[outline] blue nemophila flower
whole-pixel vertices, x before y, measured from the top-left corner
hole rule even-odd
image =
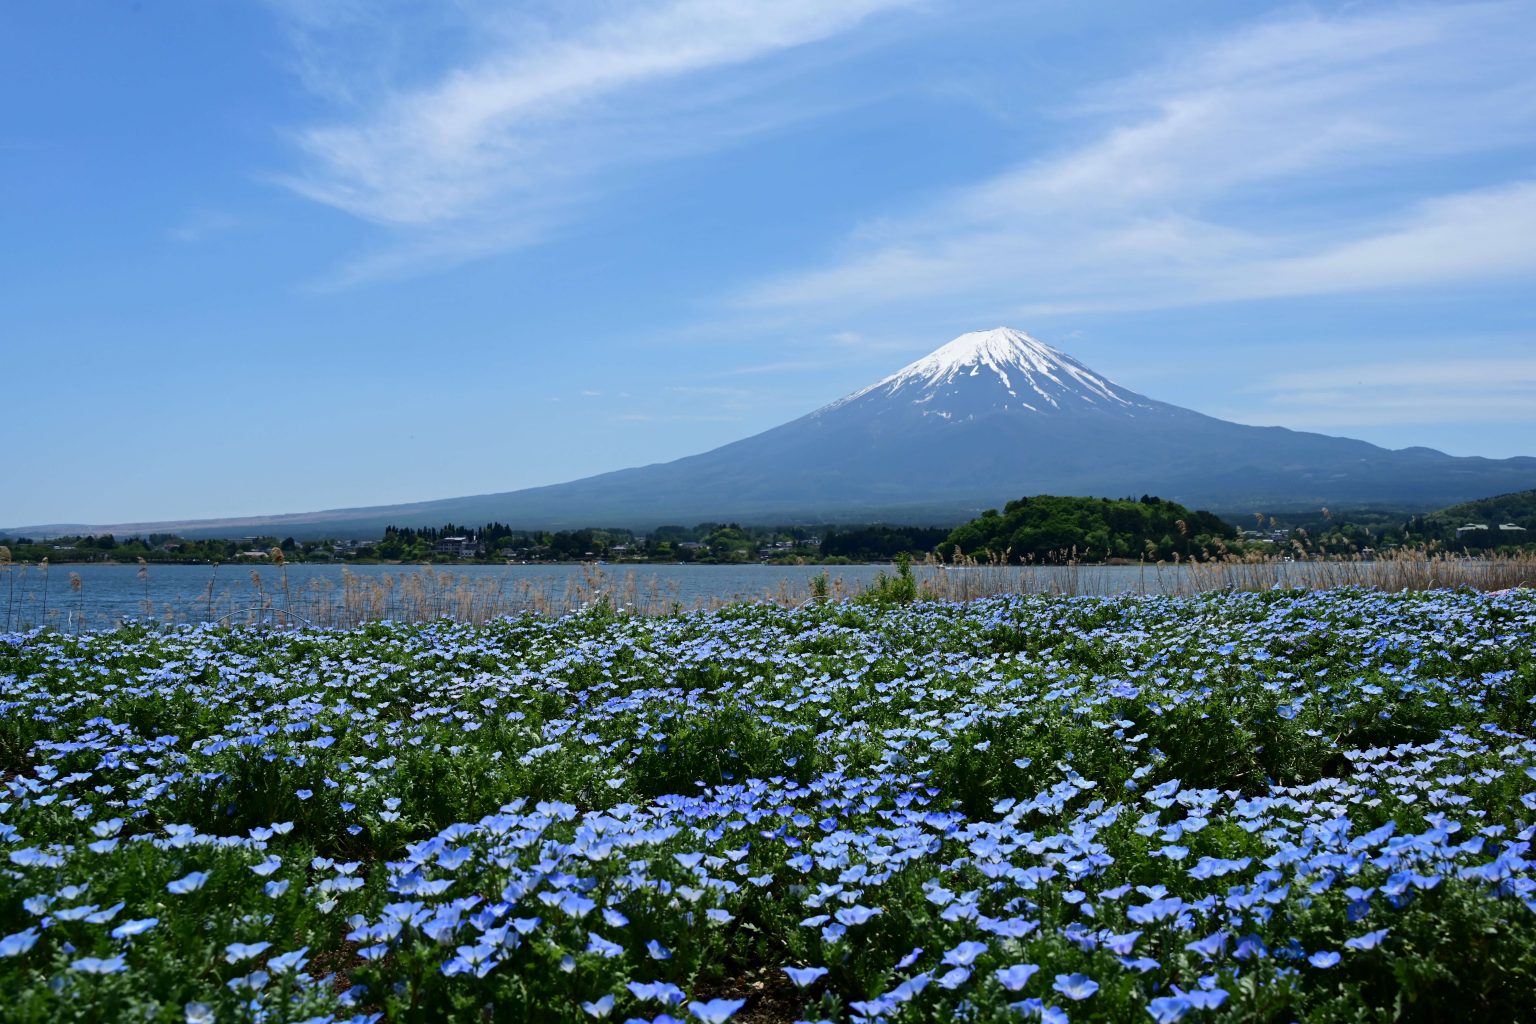
[[[300,949],[271,958],[266,965],[268,971],[274,973],[286,973],[290,971],[299,972],[308,961],[306,955],[309,947],[301,947]]]
[[[1233,955],[1236,959],[1242,960],[1253,959],[1261,959],[1267,957],[1269,953],[1267,946],[1259,936],[1250,934],[1241,938],[1234,950]]]
[[[1309,963],[1318,968],[1323,969],[1330,968],[1338,964],[1341,958],[1340,953],[1325,950],[1315,952],[1307,958]]]
[[[1038,929],[1039,922],[1022,918],[996,919],[988,918],[983,915],[977,915],[977,922],[982,929],[995,935],[1006,938],[1023,938]]]
[[[73,970],[85,973],[104,975],[118,973],[127,969],[123,955],[117,955],[109,958],[85,957],[72,961],[70,966]]]
[[[152,929],[159,923],[157,918],[147,918],[126,921],[114,928],[110,933],[111,937],[118,939],[125,939],[140,935]]]
[[[1177,986],[1173,987],[1175,992],[1188,1000],[1192,1006],[1198,1009],[1215,1009],[1220,1007],[1228,997],[1227,991],[1214,986],[1215,982],[1214,977],[1208,976],[1201,979],[1202,988],[1188,991],[1181,991]]]
[[[648,953],[653,960],[663,961],[668,959],[672,956],[672,952],[666,947],[662,945],[656,940],[652,939],[647,942],[646,947]]]
[[[786,967],[782,970],[798,988],[804,989],[828,973],[828,969],[824,967]]]
[[[1123,933],[1106,935],[1103,940],[1103,945],[1116,955],[1122,957],[1131,955],[1136,942],[1143,933],[1140,929]]]
[[[1079,972],[1068,974],[1056,974],[1052,989],[1073,1000],[1081,1000],[1089,998],[1099,990],[1099,984],[1087,975]]]
[[[1157,1024],[1176,1024],[1194,1008],[1189,999],[1182,995],[1160,996],[1149,1001],[1147,1010]]]
[[[1177,897],[1167,897],[1163,898],[1155,898],[1146,904],[1127,908],[1126,915],[1129,920],[1141,924],[1151,923],[1176,916],[1185,909],[1185,902]]]
[[[257,875],[261,877],[267,877],[277,870],[282,864],[282,859],[275,855],[268,855],[263,861],[255,865],[250,866],[250,870]]]
[[[209,1004],[198,1002],[190,1002],[184,1005],[185,1024],[215,1024],[216,1017],[214,1007]]]
[[[255,970],[246,975],[232,979],[225,984],[232,991],[238,992],[242,989],[256,992],[266,987],[270,980],[270,974],[263,970]]]
[[[864,1018],[875,1020],[881,1019],[897,1008],[898,1004],[888,996],[880,996],[873,999],[849,1002],[849,1006]]]
[[[225,962],[232,964],[256,957],[271,947],[271,942],[262,941],[254,943],[230,943],[225,948]]]
[[[1344,944],[1346,948],[1363,951],[1373,949],[1379,945],[1388,933],[1389,929],[1383,928],[1363,935],[1346,940]]]
[[[42,916],[46,914],[49,908],[57,901],[57,897],[51,895],[39,894],[28,898],[23,901],[23,906],[26,911],[34,916]]]
[[[964,941],[943,955],[942,962],[948,965],[960,967],[969,967],[981,954],[986,952],[989,947],[986,942]]]
[[[1033,1019],[1041,1017],[1045,1009],[1043,998],[1031,997],[1008,1004],[1010,1008],[1025,1019]]]
[[[39,931],[34,927],[7,936],[0,940],[0,958],[18,956],[27,952],[36,944],[40,935]]]
[[[483,978],[501,962],[496,958],[497,947],[485,942],[481,942],[473,945],[460,945],[455,950],[456,955],[443,965],[442,974],[451,977],[462,974],[472,974],[478,978]]]
[[[291,884],[291,880],[285,879],[283,880],[267,882],[263,888],[264,894],[270,898],[278,898],[287,892]]]
[[[956,989],[968,981],[972,974],[970,968],[957,966],[937,978],[936,983],[942,988],[949,990]]]
[[[922,972],[906,980],[884,996],[897,1005],[908,1002],[924,989],[933,978],[932,972]]]
[[[873,917],[883,912],[878,908],[870,908],[855,904],[849,907],[841,908],[835,912],[834,917],[840,923],[846,926],[855,926],[863,924]]]
[[[623,955],[623,947],[595,933],[589,932],[586,951],[590,953],[596,953],[605,958],[615,958]]]
[[[664,982],[658,981],[649,983],[628,982],[627,987],[636,999],[657,1001],[667,1005],[678,1005],[686,999],[686,994],[678,986]]]
[[[83,919],[99,910],[97,905],[92,904],[68,908],[62,908],[55,911],[54,918],[59,921],[69,922],[78,921]]]
[[[558,908],[571,917],[578,919],[583,918],[598,906],[595,901],[573,892],[562,894],[557,903]]]
[[[96,822],[90,828],[91,833],[97,837],[104,838],[113,836],[120,832],[125,822],[123,818],[112,818]]]
[[[1186,944],[1185,948],[1202,956],[1207,960],[1213,960],[1221,956],[1229,937],[1224,931],[1218,931],[1206,937]]]
[[[24,848],[10,852],[8,858],[12,864],[22,867],[35,867],[56,868],[64,866],[64,859],[56,854],[52,854],[38,848]]]
[[[705,1002],[693,1001],[688,1004],[689,1012],[698,1020],[706,1024],[722,1024],[742,1008],[745,1004],[745,1000],[733,1000],[720,998],[709,1000]]]
[[[595,1001],[583,1002],[580,1005],[583,1011],[593,1018],[600,1019],[606,1018],[613,1009],[615,1002],[615,997],[612,993],[604,995]]]
[[[166,885],[167,891],[175,895],[184,895],[200,890],[206,882],[209,876],[208,872],[193,871],[181,878],[170,882]]]
[[[1015,992],[1022,990],[1028,982],[1039,969],[1038,965],[1022,963],[995,970],[995,975],[1000,984],[1008,991]]]

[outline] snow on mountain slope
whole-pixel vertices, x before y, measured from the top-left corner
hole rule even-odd
[[[1092,412],[1134,415],[1139,411],[1155,409],[1156,404],[1092,371],[1077,360],[1016,329],[1001,327],[990,330],[966,333],[881,380],[818,411],[822,414],[856,405],[868,406],[905,402],[924,407],[922,413],[948,420],[968,420],[988,413],[1015,410],[1038,414]]]

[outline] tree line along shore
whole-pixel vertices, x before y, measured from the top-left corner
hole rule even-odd
[[[712,522],[639,531],[614,527],[547,531],[517,529],[501,523],[431,527],[388,526],[377,539],[298,539],[286,537],[199,538],[157,533],[121,538],[108,534],[41,538],[0,536],[0,561],[14,564],[115,563],[347,562],[358,563],[559,563],[838,564],[891,561],[899,556],[1050,564],[1224,559],[1233,556],[1326,557],[1370,556],[1405,549],[1437,553],[1506,554],[1536,550],[1536,494],[1535,490],[1460,505],[1428,513],[1391,509],[1256,513],[1240,522],[1153,496],[1119,499],[1043,496],[1021,498],[956,526],[876,523],[843,525],[763,525]]]

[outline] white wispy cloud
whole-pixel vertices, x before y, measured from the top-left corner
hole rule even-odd
[[[605,172],[639,161],[715,145],[797,113],[778,106],[724,116],[714,108],[736,106],[750,86],[734,80],[694,89],[700,75],[746,65],[850,32],[873,14],[913,0],[773,0],[665,0],[602,8],[602,16],[512,20],[505,10],[471,9],[465,34],[488,41],[476,55],[455,60],[451,69],[412,85],[393,57],[370,73],[336,59],[317,40],[341,25],[360,24],[360,32],[378,34],[378,16],[346,4],[325,8],[329,17],[286,3],[296,27],[295,68],[310,89],[346,112],[334,121],[296,130],[291,137],[306,159],[303,168],[277,179],[300,195],[395,230],[406,244],[359,260],[339,276],[342,283],[407,272],[419,265],[438,266],[529,243],[600,186],[594,182]],[[355,63],[356,32],[335,49]]]
[[[1307,428],[1437,423],[1527,423],[1536,404],[1536,357],[1483,357],[1473,354],[1436,359],[1410,358],[1281,372],[1244,389],[1242,404],[1215,413],[1243,422]],[[1475,352],[1476,342],[1460,346]]]
[[[1260,297],[1325,293],[1506,278],[1536,273],[1536,180],[1520,182],[1433,198],[1414,206],[1385,226],[1359,237],[1294,255],[1265,258],[1209,275],[1211,297]]]
[[[841,256],[820,267],[759,282],[735,297],[745,308],[816,311],[892,305],[978,307],[1029,313],[1162,307],[1261,297],[1409,286],[1536,274],[1536,248],[1526,243],[1536,216],[1536,182],[1522,178],[1465,180],[1455,161],[1470,154],[1527,153],[1536,122],[1536,21],[1524,4],[1460,4],[1402,8],[1333,17],[1295,13],[1184,49],[1164,64],[1096,89],[1063,113],[1084,142],[963,188],[932,205],[865,225],[845,240]],[[1425,192],[1414,172],[1440,167],[1444,192]]]

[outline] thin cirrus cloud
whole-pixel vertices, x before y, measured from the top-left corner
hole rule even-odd
[[[1256,298],[1500,279],[1536,273],[1536,182],[1515,174],[1503,180],[1466,179],[1458,161],[1503,153],[1529,156],[1536,119],[1536,18],[1521,4],[1475,4],[1404,8],[1358,16],[1291,15],[1187,48],[1165,64],[1095,89],[1064,114],[1088,141],[960,189],[930,206],[861,227],[844,240],[839,257],[821,266],[757,282],[733,297],[742,308],[808,313],[882,305],[973,308],[977,302],[1023,314],[1154,308]]]
[[[668,89],[704,73],[740,66],[846,33],[879,11],[908,5],[912,0],[860,0],[831,4],[812,0],[673,0],[617,8],[621,13],[559,32],[543,23],[524,33],[486,32],[495,42],[475,60],[413,88],[385,88],[343,120],[298,130],[291,137],[307,159],[303,170],[277,179],[298,194],[394,230],[410,244],[363,258],[343,273],[342,284],[472,258],[530,243],[598,186],[593,183],[604,171],[645,158],[710,145],[701,135],[722,138],[750,129],[750,118],[718,117],[700,131],[699,110],[709,104],[697,91]],[[328,98],[353,97],[356,91],[315,70],[324,60],[305,44],[302,78]],[[740,98],[737,85],[721,86],[722,102]],[[765,120],[789,115],[779,109]]]
[[[1314,428],[1318,426],[1385,426],[1426,423],[1527,422],[1536,403],[1536,358],[1519,357],[1482,358],[1472,355],[1463,358],[1423,359],[1356,364],[1279,373],[1245,390],[1245,404],[1221,414],[1242,422],[1271,423]]]

